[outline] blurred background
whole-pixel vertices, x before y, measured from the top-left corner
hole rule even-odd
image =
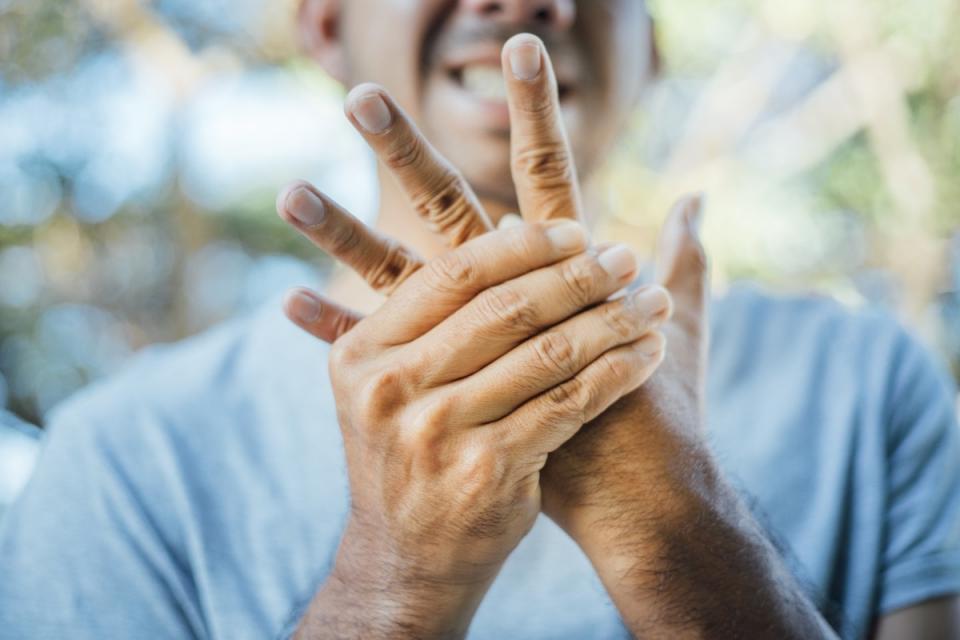
[[[308,178],[359,214],[370,215],[377,203],[372,160],[341,115],[341,90],[297,52],[293,0],[0,0],[0,408],[40,426],[48,409],[73,391],[115,370],[144,345],[181,338],[269,300],[290,285],[314,282],[326,266],[313,249],[279,221],[272,205],[279,186],[295,177]],[[654,3],[665,70],[600,181],[607,210],[601,232],[649,250],[670,201],[688,188],[708,192],[707,240],[719,285],[747,277],[783,291],[824,291],[851,305],[883,305],[913,327],[957,374],[960,364],[960,132],[960,4],[954,0],[665,0]],[[33,451],[31,429],[18,425],[0,436],[0,504],[23,483]]]

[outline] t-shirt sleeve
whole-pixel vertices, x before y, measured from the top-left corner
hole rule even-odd
[[[111,425],[95,424],[67,411],[53,421],[35,471],[20,498],[4,517],[0,531],[0,638],[189,638],[203,635],[196,616],[182,606],[187,584],[146,509],[137,499],[123,459],[111,442]]]
[[[879,610],[884,613],[909,606],[933,598],[960,593],[960,438],[954,401],[954,390],[946,375],[918,344],[903,335],[888,395],[887,471],[885,531]]]

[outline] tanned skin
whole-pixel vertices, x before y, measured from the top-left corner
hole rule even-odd
[[[657,283],[627,297],[609,297],[636,275],[636,261],[624,247],[590,247],[583,226],[561,221],[587,221],[580,189],[619,132],[652,70],[650,21],[636,0],[393,1],[379,0],[304,0],[300,26],[308,47],[326,69],[349,86],[366,79],[383,84],[357,86],[347,99],[347,115],[381,160],[382,201],[378,232],[367,228],[310,185],[295,183],[277,200],[280,215],[356,273],[332,287],[340,301],[301,289],[286,303],[290,319],[333,346],[331,373],[350,474],[352,509],[333,570],[297,630],[299,638],[461,637],[502,564],[542,510],[559,524],[585,551],[632,633],[639,638],[731,637],[836,638],[717,467],[702,437],[708,301],[705,255],[698,236],[702,199],[692,196],[678,203],[664,227],[658,255]],[[878,619],[874,637],[882,639],[957,637],[957,601],[949,597]],[[502,47],[508,99],[501,110],[456,94],[457,65],[480,61]],[[344,296],[362,278],[385,297]]]

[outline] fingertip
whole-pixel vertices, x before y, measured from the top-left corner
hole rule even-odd
[[[353,87],[346,96],[345,103],[348,107],[355,102],[375,95],[383,98],[387,98],[388,94],[385,88],[378,84],[370,82],[364,82]]]
[[[277,214],[285,220],[289,221],[290,215],[288,205],[289,198],[297,190],[303,188],[309,188],[310,184],[307,181],[298,179],[281,188],[278,193],[275,204]]]
[[[507,40],[504,46],[504,51],[508,52],[514,48],[520,46],[535,46],[545,50],[545,46],[543,40],[536,35],[528,32],[523,32],[516,34]]]
[[[647,310],[653,323],[657,325],[665,323],[672,317],[674,310],[674,304],[673,297],[665,287],[657,284],[650,284],[637,289],[628,300],[628,304],[637,305],[642,309]]]
[[[395,117],[394,110],[391,106],[386,90],[378,85],[370,83],[364,83],[355,87],[349,92],[344,105],[345,113],[352,124],[368,134],[377,135],[383,134],[390,130],[394,123]]]
[[[539,37],[529,33],[521,33],[510,38],[504,46],[503,53],[504,60],[513,77],[519,80],[528,82],[536,80],[541,76],[544,64],[545,45]]]
[[[522,226],[524,222],[522,217],[515,213],[507,213],[502,216],[497,225],[498,230],[502,230],[514,228]]]
[[[307,328],[318,321],[323,311],[322,301],[318,295],[306,288],[298,288],[290,291],[284,296],[283,307],[284,313],[289,319],[303,328]]]
[[[582,251],[587,248],[589,240],[585,227],[575,219],[556,219],[543,223],[545,236],[557,251],[563,254],[570,254]]]
[[[666,338],[662,331],[650,331],[634,344],[634,347],[641,356],[648,360],[658,362],[662,360],[666,350]]]

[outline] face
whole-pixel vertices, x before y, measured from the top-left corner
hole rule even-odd
[[[564,115],[581,176],[586,177],[602,160],[635,104],[651,71],[651,31],[642,0],[306,0],[303,30],[322,64],[349,87],[368,80],[385,86],[418,123],[426,136],[466,177],[483,199],[491,199],[508,206],[515,203],[509,159],[509,123],[500,63],[502,45],[518,32],[532,32],[544,39],[556,69]]]

